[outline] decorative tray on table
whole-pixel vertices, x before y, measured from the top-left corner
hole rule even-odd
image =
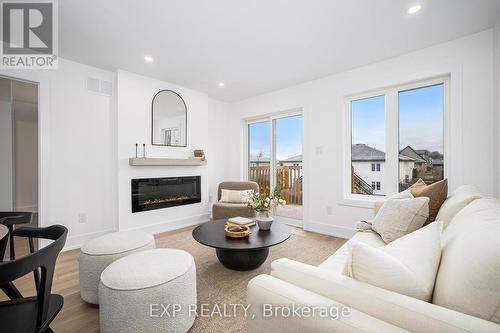
[[[251,233],[251,231],[249,227],[244,225],[239,226],[233,225],[227,225],[226,223],[224,230],[227,237],[235,238],[239,238],[248,237]]]

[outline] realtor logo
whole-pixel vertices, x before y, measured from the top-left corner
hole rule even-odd
[[[20,2],[4,1],[1,4],[2,31],[1,32],[2,39],[0,68],[9,69],[52,69],[57,68],[57,3],[54,1],[24,1]]]

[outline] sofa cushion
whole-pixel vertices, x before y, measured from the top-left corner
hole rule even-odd
[[[433,296],[433,303],[451,309],[495,322],[500,324],[500,243],[499,239],[500,231],[500,200],[492,198],[476,199],[457,213],[443,233],[442,244],[442,256]]]
[[[346,264],[347,256],[349,251],[348,244],[355,241],[366,244],[373,247],[378,247],[386,245],[382,238],[377,233],[370,231],[366,232],[357,232],[350,240],[345,243],[332,255],[320,264],[318,267],[326,269],[330,271],[347,275],[347,271]]]
[[[475,200],[481,198],[482,196],[477,188],[473,186],[469,185],[463,185],[458,188],[451,194],[448,197],[442,205],[437,215],[436,220],[443,221],[444,223],[444,228],[446,228],[456,214],[470,203]]]
[[[438,221],[398,239],[388,245],[377,248],[373,248],[362,243],[352,242],[347,260],[349,276],[355,279],[366,283],[425,301],[431,301],[433,289],[441,255],[441,240],[442,222]]]
[[[441,206],[446,199],[448,194],[448,180],[446,179],[436,182],[432,184],[428,185],[421,179],[420,179],[409,188],[410,191],[414,197],[427,197],[430,199],[429,204],[429,217],[426,223],[427,224],[436,220],[436,217]]]
[[[382,207],[373,220],[372,225],[372,229],[378,233],[387,244],[397,239],[422,227],[429,215],[429,198],[425,197],[420,198],[392,199],[387,200]]]

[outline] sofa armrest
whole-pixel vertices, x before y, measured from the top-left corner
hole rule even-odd
[[[487,333],[500,332],[500,325],[472,316],[455,311],[361,282],[343,275],[313,266],[283,258],[273,262],[271,275],[277,278],[354,308],[364,313],[412,332],[420,333],[433,332],[473,332],[477,333],[482,332]]]
[[[360,312],[354,309],[350,309],[335,301],[278,279],[271,276],[262,274],[249,281],[247,291],[247,302],[250,306],[247,315],[247,332],[252,333],[260,332],[287,333],[295,333],[312,332],[316,333],[329,332],[363,333],[376,332],[398,333],[406,331]],[[306,309],[319,309],[315,314],[299,312],[300,316],[288,314],[280,309],[294,309],[305,308]],[[333,309],[333,315],[321,316],[319,310],[320,309]],[[345,316],[334,317],[336,310],[339,314],[343,309],[349,313]]]

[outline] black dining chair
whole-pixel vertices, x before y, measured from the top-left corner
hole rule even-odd
[[[50,244],[23,257],[10,261],[0,263],[0,287],[11,300],[0,302],[0,332],[33,333],[53,332],[49,326],[63,306],[64,300],[61,295],[51,293],[52,285],[57,257],[64,246],[68,231],[64,226],[54,225],[44,228],[20,227],[13,231],[13,237],[28,237],[32,243],[33,238],[53,240]],[[36,296],[28,297],[23,297],[14,285],[13,281],[30,273],[34,273]]]
[[[14,240],[12,234],[15,225],[23,224],[27,224],[31,223],[32,216],[32,212],[22,212],[11,211],[7,212],[0,212],[0,223],[6,226],[9,230],[9,242],[10,256],[10,260],[15,260],[15,253]],[[3,256],[0,259],[0,263],[4,258]]]

